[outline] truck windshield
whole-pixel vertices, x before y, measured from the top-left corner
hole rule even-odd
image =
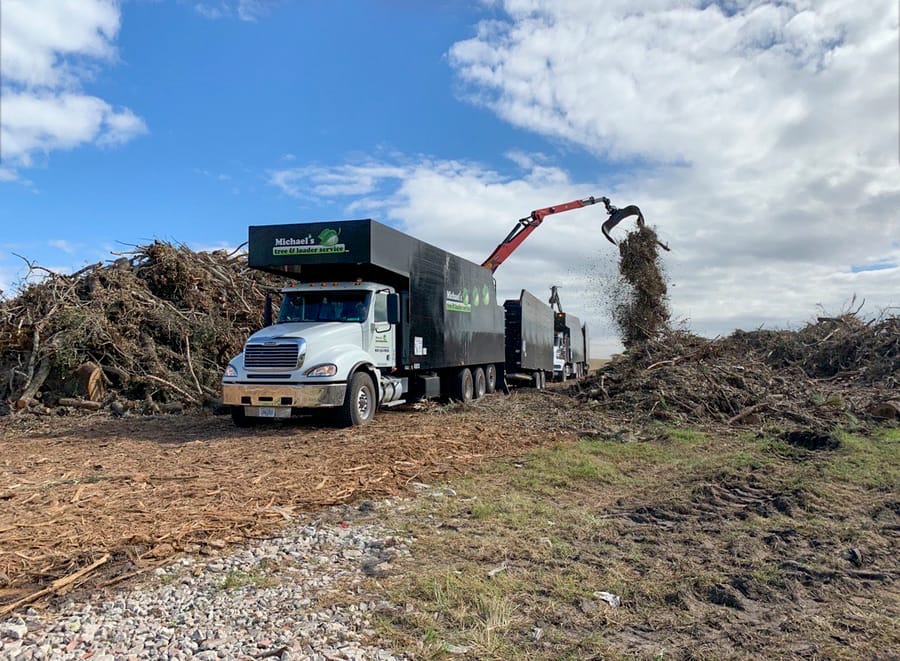
[[[331,321],[353,323],[363,322],[367,319],[370,296],[370,292],[358,291],[305,291],[285,293],[279,312],[278,323]]]

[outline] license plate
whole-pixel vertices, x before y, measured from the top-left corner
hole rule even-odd
[[[265,417],[272,418],[276,417],[276,409],[273,407],[259,407],[259,417]]]

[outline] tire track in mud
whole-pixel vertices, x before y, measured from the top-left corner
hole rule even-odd
[[[843,656],[848,653],[844,646],[867,635],[874,613],[880,613],[882,625],[887,626],[900,614],[900,567],[895,550],[900,540],[900,503],[885,493],[864,515],[865,526],[857,535],[866,542],[863,550],[840,539],[840,529],[849,517],[831,499],[796,488],[790,489],[752,475],[728,475],[690,487],[684,498],[658,499],[647,504],[622,503],[608,516],[617,522],[618,545],[627,556],[646,555],[646,573],[640,580],[654,583],[651,568],[678,566],[681,576],[690,576],[692,567],[696,579],[667,582],[663,601],[676,612],[665,619],[652,615],[639,617],[609,634],[630,652],[652,656],[664,649],[690,649],[693,655],[730,653],[770,655]],[[788,633],[795,642],[812,621],[825,622],[833,632],[830,641],[810,640],[775,652],[767,645]]]

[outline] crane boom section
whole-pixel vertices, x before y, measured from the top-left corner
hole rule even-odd
[[[547,216],[588,206],[601,202],[608,206],[610,201],[606,197],[597,198],[590,197],[532,211],[530,215],[519,220],[507,236],[497,247],[482,265],[494,272],[524,241],[543,221]]]

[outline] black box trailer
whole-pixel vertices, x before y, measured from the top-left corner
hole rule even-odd
[[[343,221],[286,225],[251,226],[249,230],[248,262],[250,267],[285,276],[303,283],[362,281],[380,283],[394,287],[400,296],[401,310],[398,338],[399,367],[410,369],[437,369],[471,364],[502,363],[504,358],[504,313],[496,302],[495,284],[491,272],[485,268],[371,219]]]
[[[336,408],[344,424],[362,424],[371,420],[376,407],[401,403],[405,398],[446,396],[463,400],[472,399],[505,384],[504,311],[497,301],[492,271],[370,219],[249,227],[248,266],[292,279],[297,284],[284,290],[278,320],[249,337],[243,353],[230,362],[223,378],[223,402],[231,407],[236,424],[249,424],[259,417],[287,417],[308,409]]]
[[[553,372],[553,352],[554,318],[552,309],[523,288],[518,299],[511,299],[504,302],[506,337],[506,374],[508,380],[527,380],[537,387],[543,387],[546,375]]]

